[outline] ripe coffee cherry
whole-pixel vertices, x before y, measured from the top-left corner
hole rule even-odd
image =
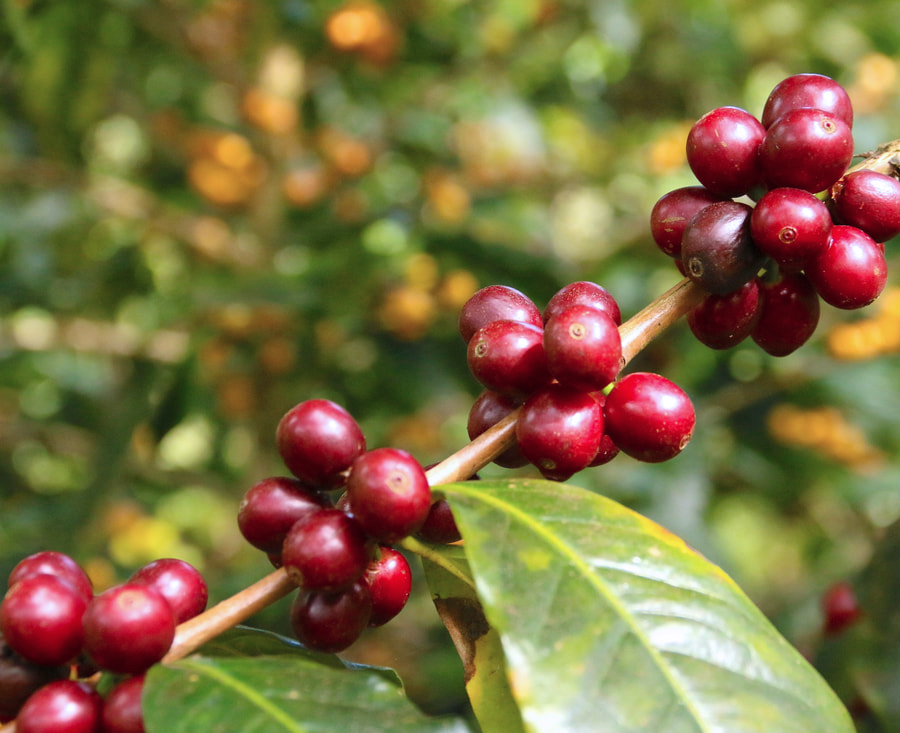
[[[412,455],[400,449],[384,447],[369,451],[361,456],[354,462],[347,484],[347,492],[354,516],[368,535],[385,544],[393,543],[418,531],[427,517],[431,504],[431,491],[424,469]]]
[[[125,583],[113,587],[94,597],[84,615],[85,649],[92,660],[102,669],[121,674],[136,674],[144,671],[163,658],[168,651],[174,638],[176,624],[173,610],[161,593],[151,587],[130,583]]]
[[[851,585],[845,581],[839,581],[827,588],[821,599],[821,606],[824,619],[823,630],[826,635],[833,636],[842,632],[857,622],[861,615],[861,611],[854,591]]]
[[[355,519],[339,509],[322,509],[302,519],[293,526],[286,536],[281,555],[282,562],[289,578],[297,585],[311,590],[341,590],[348,587],[361,577],[369,563],[371,550],[368,540],[362,528]]]
[[[87,604],[81,592],[65,580],[52,575],[40,574],[25,577],[14,584],[7,592],[0,606],[0,628],[7,644],[20,655],[37,664],[58,665],[72,661],[82,649],[83,639],[82,620]]]
[[[406,604],[410,595],[412,586],[412,573],[408,562],[403,554],[389,546],[381,546],[380,558],[371,563],[364,576],[370,590],[372,601],[372,610],[368,626],[375,627],[383,625],[392,619],[402,611]]]
[[[470,409],[467,424],[468,439],[473,440],[520,406],[521,400],[490,390],[484,390],[475,401]],[[495,464],[507,468],[516,468],[527,465],[528,461],[521,453],[517,445],[513,445],[493,460]]]
[[[668,379],[654,373],[636,372],[622,377],[608,394],[604,412],[606,416],[606,429],[613,442],[625,453],[636,459],[647,462],[661,462],[672,458],[683,450],[691,438],[695,424],[695,412],[690,399],[682,389]]]
[[[425,521],[416,535],[424,541],[439,544],[449,544],[460,540],[461,536],[448,502],[446,499],[439,499],[432,503]]]
[[[680,260],[681,256],[683,234],[691,219],[701,210],[710,204],[720,202],[726,199],[713,193],[702,186],[689,186],[672,190],[665,194],[655,203],[650,216],[651,234],[659,249],[666,254]]]
[[[700,183],[715,194],[727,197],[739,196],[747,193],[762,182],[762,172],[758,157],[758,149],[765,136],[765,128],[752,114],[738,107],[727,106],[715,109],[702,116],[692,127],[687,137],[686,148],[688,164]]]
[[[601,390],[614,380],[621,368],[623,363],[621,340],[616,323],[607,313],[584,305],[574,305],[550,318],[544,328],[543,344],[547,363],[551,375],[561,383],[582,391]]]
[[[102,698],[94,688],[86,683],[72,680],[56,680],[37,690],[23,705],[16,719],[16,733],[98,733],[101,719]]]
[[[761,119],[763,126],[767,128],[787,112],[804,107],[824,110],[831,113],[845,122],[848,127],[853,127],[853,111],[851,101],[845,89],[834,80],[821,74],[806,73],[791,76],[783,80],[775,86],[765,103]]]
[[[248,490],[241,502],[238,512],[238,526],[243,536],[250,544],[268,554],[280,555],[285,536],[292,526],[305,516],[329,505],[327,499],[298,480],[287,477],[270,477],[260,481]]]
[[[722,295],[732,292],[757,275],[764,262],[765,258],[753,243],[750,232],[751,206],[740,202],[726,201],[709,205],[696,214],[685,230],[682,242],[682,260],[687,276],[705,290],[711,293]]]
[[[826,205],[813,194],[798,188],[777,188],[769,191],[762,196],[753,210],[750,221],[753,241],[762,252],[776,261],[783,269],[802,269],[808,261],[822,252],[828,243],[832,227],[831,216]]]
[[[543,328],[531,324],[507,320],[496,320],[477,330],[468,343],[467,358],[468,365],[474,377],[485,387],[491,390],[522,398],[551,381],[543,346]]]
[[[535,393],[524,402],[516,426],[516,433],[521,451],[538,469],[544,477],[551,480],[564,481],[588,466],[597,454],[603,434],[604,427],[602,411],[599,404],[590,394],[555,383]]]
[[[365,439],[359,426],[351,415],[342,407],[331,401],[322,399],[313,399],[298,404],[283,416],[276,429],[276,441],[278,450],[289,471],[302,481],[316,487],[331,489],[342,485],[345,473],[355,458],[366,449]]]
[[[68,677],[69,669],[67,665],[48,666],[35,664],[16,654],[0,635],[0,723],[13,719],[26,700],[37,690],[51,681]]]
[[[8,586],[12,587],[17,581],[31,575],[44,574],[54,575],[68,582],[76,588],[84,598],[87,603],[93,595],[93,588],[90,580],[84,571],[73,558],[63,553],[55,551],[40,551],[23,559],[14,567],[9,576]]]
[[[615,444],[605,430],[598,449],[588,467],[596,467],[608,463],[619,454],[620,450]],[[604,427],[605,425],[605,413],[606,395],[602,392],[592,392],[591,395],[597,402],[601,408],[601,414],[604,415]]]
[[[543,323],[540,311],[530,298],[515,288],[503,285],[490,285],[478,291],[470,297],[461,310],[459,318],[459,331],[464,341],[468,343],[477,330],[496,320],[508,320],[525,323],[540,327]]]
[[[566,285],[553,295],[544,310],[543,315],[543,323],[545,324],[553,317],[572,306],[577,305],[589,306],[605,312],[619,326],[622,321],[620,307],[609,291],[597,284],[589,281],[578,281]]]
[[[145,733],[141,700],[145,678],[143,674],[124,679],[116,684],[107,694],[103,701],[102,712],[102,733]]]
[[[834,211],[841,224],[854,226],[864,231],[877,242],[885,242],[900,233],[900,181],[893,177],[871,170],[861,169],[846,174],[832,187],[832,200]]]
[[[290,610],[290,623],[295,636],[303,645],[312,650],[329,653],[338,653],[354,643],[368,626],[372,611],[372,596],[365,579],[360,579],[347,590],[335,592],[300,590],[293,600]]]
[[[810,263],[806,270],[807,275],[821,298],[832,306],[843,309],[856,309],[872,303],[881,293],[885,286],[887,278],[887,267],[883,245],[877,243],[860,229],[846,225],[835,225],[832,230],[830,241],[824,251]]]
[[[811,108],[799,108],[787,112],[772,123],[760,148],[760,160],[763,168],[766,184],[769,188],[792,187],[816,193],[830,187],[843,175],[853,156],[853,139],[849,126],[841,119],[825,111]]]
[[[731,348],[745,339],[752,331],[759,317],[760,291],[759,278],[754,278],[733,292],[725,295],[708,294],[703,301],[689,312],[686,319],[691,331],[699,341],[710,348],[720,350]]]
[[[208,600],[208,587],[200,572],[190,564],[182,560],[174,558],[164,558],[155,560],[139,569],[130,577],[129,582],[149,586],[159,591],[169,603],[175,615],[177,625],[199,614],[205,610]]]
[[[769,282],[763,281],[760,293],[760,313],[756,324],[751,333],[751,338],[767,353],[774,356],[786,356],[804,344],[813,334],[818,324],[820,313],[820,300],[811,282],[803,273],[782,272],[776,280]]]

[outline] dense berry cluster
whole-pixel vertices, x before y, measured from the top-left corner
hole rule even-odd
[[[432,494],[423,468],[411,454],[396,448],[368,449],[361,427],[345,408],[325,399],[312,399],[296,405],[283,416],[276,430],[277,448],[292,476],[276,476],[261,480],[246,492],[238,511],[238,525],[246,540],[267,554],[274,565],[282,567],[300,589],[291,604],[290,623],[298,639],[307,646],[320,651],[339,652],[353,643],[366,628],[382,625],[402,611],[411,591],[411,571],[405,556],[391,545],[423,528],[432,510]],[[342,491],[335,502],[331,492]]]
[[[700,184],[670,191],[658,200],[650,215],[652,237],[662,251],[674,259],[680,270],[708,292],[707,298],[688,315],[688,324],[698,340],[714,349],[729,348],[749,336],[766,352],[779,357],[793,352],[813,335],[820,318],[820,301],[841,309],[858,309],[876,300],[888,279],[883,242],[900,233],[900,180],[868,169],[847,171],[853,156],[853,111],[847,92],[835,81],[819,74],[801,74],[786,78],[771,91],[760,119],[738,107],[721,107],[708,112],[693,125],[686,140],[687,162]]]
[[[620,308],[610,293],[596,282],[580,281],[565,286],[552,297],[542,312],[525,294],[508,286],[494,285],[478,290],[462,308],[458,330],[467,344],[467,362],[473,375],[485,388],[471,407],[467,428],[473,440],[516,409],[521,408],[516,424],[516,444],[494,460],[503,467],[517,467],[531,463],[550,480],[565,480],[585,468],[607,463],[621,451],[640,460],[656,463],[674,457],[686,446],[693,432],[695,417],[691,401],[677,385],[657,374],[638,372],[619,377],[623,362]]]
[[[7,590],[0,607],[0,720],[16,719],[18,733],[52,731],[130,733],[143,730],[140,697],[145,671],[165,656],[173,641],[176,626],[205,610],[209,591],[200,573],[187,562],[171,558],[157,560],[136,571],[127,581],[97,594],[84,570],[70,556],[54,551],[42,551],[22,559],[10,573]],[[115,674],[120,680],[104,698],[83,680],[101,670]]]

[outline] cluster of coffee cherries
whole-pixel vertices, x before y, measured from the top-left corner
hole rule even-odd
[[[515,445],[496,458],[496,464],[510,468],[533,464],[547,479],[564,481],[585,468],[605,464],[621,451],[645,462],[662,462],[675,456],[688,444],[696,421],[692,403],[682,388],[656,373],[636,372],[619,377],[623,362],[620,308],[606,288],[590,281],[577,281],[556,292],[542,312],[529,297],[517,289],[503,285],[490,285],[476,292],[462,308],[459,320],[460,335],[467,344],[467,360],[471,373],[485,389],[475,400],[468,417],[468,437],[474,439],[518,408]]]
[[[245,494],[238,510],[238,526],[247,542],[266,553],[273,565],[283,568],[299,588],[290,607],[290,624],[297,638],[308,648],[331,653],[342,651],[355,642],[366,628],[381,626],[396,616],[405,606],[411,591],[412,575],[407,559],[394,545],[412,533],[442,542],[460,539],[445,501],[434,501],[424,467],[407,451],[389,447],[369,449],[359,424],[345,408],[327,399],[312,399],[297,404],[282,417],[276,429],[276,446],[291,476],[273,476],[257,482]]]
[[[16,720],[16,733],[139,733],[144,731],[141,700],[145,672],[169,652],[177,625],[201,613],[207,605],[208,588],[201,574],[189,563],[173,558],[159,559],[139,569],[125,582],[96,594],[86,573],[68,554],[46,550],[20,560],[9,576],[8,589],[0,605],[0,721]],[[101,672],[111,673],[115,684],[102,696],[90,679]]]
[[[866,168],[847,172],[853,155],[853,112],[848,93],[835,81],[820,74],[799,74],[785,79],[772,89],[759,119],[744,109],[728,106],[714,109],[698,119],[686,137],[687,162],[700,184],[672,190],[657,200],[650,217],[652,236],[660,249],[675,260],[681,272],[701,286],[709,295],[686,318],[699,341],[714,349],[730,348],[748,336],[770,355],[785,357],[812,337],[820,317],[820,299],[839,309],[858,309],[872,302],[882,293],[888,275],[883,242],[900,233],[900,180]]]

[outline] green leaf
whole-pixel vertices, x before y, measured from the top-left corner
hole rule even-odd
[[[613,501],[580,488],[541,480],[475,481],[443,486],[465,540],[465,550],[487,618],[502,638],[511,686],[528,730],[667,733],[698,732],[834,733],[854,731],[846,710],[820,676],[779,633],[727,575],[662,527]]]
[[[331,733],[337,730],[358,733],[383,733],[389,731],[416,733],[464,733],[470,730],[465,723],[455,718],[428,718],[408,700],[398,679],[377,668],[357,667],[337,668],[303,656],[276,653],[270,656],[230,656],[214,658],[196,655],[181,660],[171,665],[158,665],[149,671],[142,698],[147,733]]]

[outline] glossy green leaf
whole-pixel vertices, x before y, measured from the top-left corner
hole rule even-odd
[[[610,500],[581,488],[540,480],[478,481],[442,486],[465,539],[466,553],[487,618],[500,635],[507,661],[510,681],[528,731],[684,733],[695,732],[837,733],[854,730],[846,710],[820,676],[776,630],[727,575],[662,527]]]

